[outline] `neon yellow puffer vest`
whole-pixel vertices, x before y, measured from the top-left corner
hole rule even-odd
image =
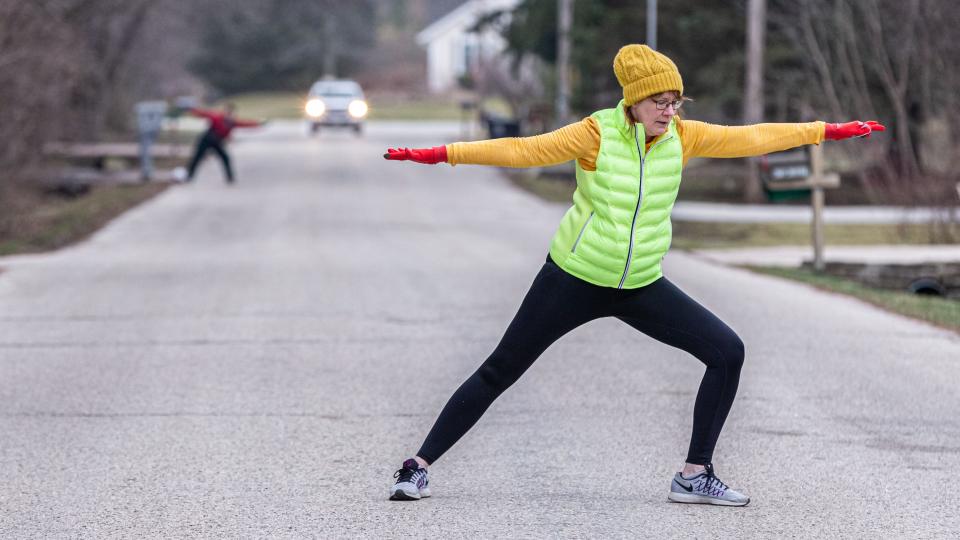
[[[682,147],[675,121],[671,121],[667,132],[645,153],[645,137],[642,124],[631,125],[625,118],[622,100],[616,108],[598,111],[592,115],[600,127],[601,139],[595,171],[585,171],[576,163],[577,188],[573,196],[574,205],[566,212],[553,239],[550,251],[551,258],[568,273],[596,285],[628,289],[644,287],[662,276],[661,262],[671,243],[672,229],[670,216],[679,188],[682,166]]]

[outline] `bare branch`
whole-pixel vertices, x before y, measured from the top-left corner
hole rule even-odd
[[[838,94],[834,86],[830,66],[825,53],[821,45],[822,41],[817,38],[817,33],[813,23],[811,0],[804,0],[801,5],[800,21],[803,37],[819,77],[823,92],[833,113],[834,117],[841,117],[842,108]]]

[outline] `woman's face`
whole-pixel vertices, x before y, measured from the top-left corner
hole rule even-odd
[[[680,100],[679,92],[670,91],[645,98],[630,107],[630,111],[635,121],[643,125],[646,137],[655,137],[665,133],[671,120],[677,113],[677,108],[674,104]],[[667,104],[662,110],[657,107]]]

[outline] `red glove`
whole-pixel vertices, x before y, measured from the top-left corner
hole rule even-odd
[[[383,157],[388,160],[411,160],[419,163],[428,164],[434,164],[447,161],[447,152],[445,146],[437,146],[437,147],[421,149],[413,149],[405,148],[395,149],[391,148]]]
[[[840,140],[855,137],[869,137],[873,131],[885,131],[886,127],[875,121],[862,122],[860,121],[853,121],[845,123],[827,123],[825,126],[825,139],[832,140]]]

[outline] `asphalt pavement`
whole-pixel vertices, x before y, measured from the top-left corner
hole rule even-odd
[[[364,138],[334,131],[309,139],[299,123],[275,122],[264,130],[241,133],[232,148],[240,182],[225,186],[217,162],[208,158],[194,184],[177,186],[114,221],[90,240],[54,254],[0,258],[0,538],[845,538],[949,538],[960,528],[953,488],[960,445],[960,336],[850,299],[674,251],[664,260],[668,277],[739,331],[748,352],[738,396],[714,457],[719,476],[754,499],[746,509],[668,504],[669,481],[686,453],[695,394],[703,368],[695,359],[651,340],[615,320],[593,321],[557,342],[490,410],[470,433],[431,469],[433,498],[411,503],[386,500],[393,472],[418,446],[449,395],[493,350],[540,266],[564,208],[515,189],[492,168],[385,162],[380,156],[387,146],[432,146],[457,139],[456,124],[371,123]]]

